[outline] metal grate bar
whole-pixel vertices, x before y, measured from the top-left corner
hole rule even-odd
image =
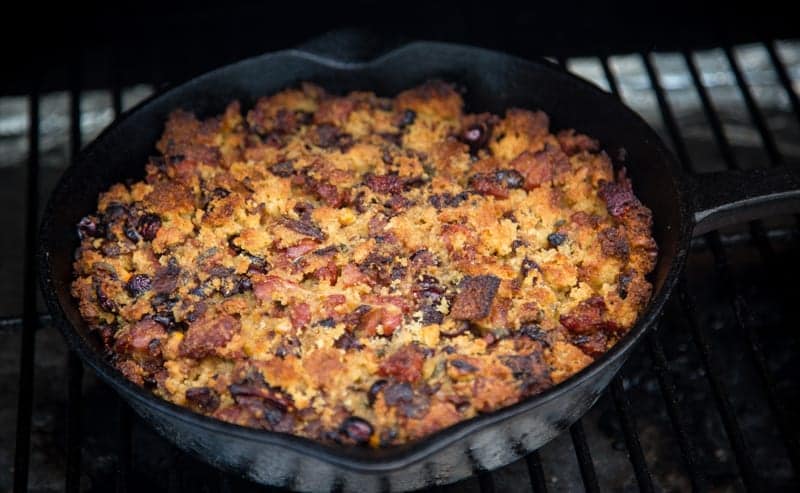
[[[570,427],[570,432],[572,439],[582,478],[585,488],[588,493],[599,493],[600,489],[593,462],[587,440],[580,419]]]
[[[675,432],[685,465],[689,474],[689,478],[694,491],[702,491],[706,489],[704,477],[698,468],[698,464],[695,446],[687,431],[688,427],[684,419],[684,415],[680,410],[680,404],[678,400],[672,372],[657,333],[652,331],[647,340],[650,355],[653,361],[653,370],[656,375],[672,427]]]
[[[789,454],[789,459],[796,476],[800,466],[800,449],[798,445],[797,436],[789,422],[785,408],[778,398],[771,372],[768,367],[750,316],[744,298],[738,291],[738,284],[730,271],[726,253],[718,237],[713,237],[710,246],[714,256],[717,260],[717,269],[723,280],[723,285],[728,286],[732,305],[740,332],[748,343],[748,347],[760,377],[769,407],[774,417],[783,442]]]
[[[538,451],[534,451],[526,456],[525,458],[528,470],[532,488],[534,493],[547,493],[547,488],[544,473],[540,457]]]
[[[726,136],[720,119],[709,96],[707,89],[703,83],[695,60],[691,52],[685,50],[682,54],[692,79],[695,88],[699,96],[704,114],[711,127],[715,139],[724,160],[730,166],[734,168],[739,168],[738,163]]]
[[[36,327],[38,320],[36,305],[35,259],[34,254],[36,242],[36,226],[38,214],[39,148],[39,97],[38,90],[34,89],[28,99],[29,126],[28,133],[28,156],[26,186],[26,215],[25,248],[23,318],[21,340],[20,369],[17,410],[15,456],[14,461],[14,492],[27,491],[28,483],[30,456],[31,426],[34,384],[35,342]]]
[[[800,122],[800,99],[794,89],[793,84],[789,76],[784,64],[776,50],[775,41],[764,43],[776,72],[783,87],[786,92],[799,124]]]
[[[783,160],[782,156],[761,112],[756,103],[751,91],[744,78],[744,76],[730,46],[725,46],[723,50],[733,73],[752,121],[759,133],[768,156],[772,164],[780,164]]]
[[[729,398],[726,393],[718,376],[719,372],[717,367],[711,359],[712,349],[709,341],[695,320],[695,307],[690,298],[685,280],[682,278],[679,284],[678,297],[692,336],[699,351],[701,361],[708,380],[727,435],[731,443],[742,478],[747,489],[753,491],[759,491],[759,483],[752,460],[746,452],[747,448],[742,431],[734,412]]]
[[[68,356],[67,367],[67,376],[68,386],[67,390],[66,435],[66,474],[65,489],[68,493],[80,491],[81,458],[82,382],[83,367],[80,359],[71,351]],[[73,163],[78,154],[82,144],[80,108],[81,104],[80,81],[77,67],[73,82],[74,85],[70,92],[70,149]]]
[[[746,487],[750,490],[756,490],[757,480],[752,460],[747,451],[740,425],[733,412],[728,396],[719,379],[716,367],[710,361],[710,346],[705,336],[696,324],[693,318],[693,313],[685,283],[682,281],[678,290],[687,319],[688,318],[695,344],[701,355],[701,359],[714,395],[716,403]],[[642,57],[653,89],[656,93],[659,106],[671,138],[677,149],[686,150],[684,142],[669,104],[654,67],[646,53]],[[681,164],[685,170],[691,171],[693,166],[687,152],[685,158],[681,157]]]
[[[616,77],[612,71],[610,67],[609,61],[607,55],[600,58],[601,66],[605,77],[609,85],[610,92],[619,98],[621,94],[620,91],[618,82]]]
[[[24,317],[12,316],[14,317],[4,317],[0,318],[0,331],[5,330],[21,330],[25,325]],[[35,330],[42,328],[49,327],[52,323],[52,316],[48,314],[35,314],[35,322],[33,326]]]
[[[694,169],[685,143],[673,112],[668,102],[664,91],[660,84],[658,76],[648,54],[642,52],[641,57],[644,64],[648,78],[655,93],[658,105],[663,121],[679,159],[685,170],[690,172]]]
[[[612,382],[611,387],[611,394],[616,407],[624,434],[629,457],[634,469],[636,478],[640,491],[645,492],[654,492],[652,480],[637,433],[635,420],[632,415],[629,402],[625,392],[621,376],[616,376]]]
[[[660,389],[664,398],[672,426],[677,436],[683,459],[689,474],[691,484],[695,490],[701,490],[705,482],[697,467],[695,448],[687,432],[687,427],[680,412],[675,394],[675,388],[668,362],[665,356],[657,335],[654,331],[648,338],[651,357],[654,361],[653,368],[659,382]],[[610,67],[607,57],[602,57],[600,61],[604,73],[612,93],[620,98],[619,86],[616,77]],[[636,436],[638,454],[643,452]],[[650,480],[649,486],[652,490],[652,483],[648,474],[647,480]],[[631,461],[635,454],[631,451]],[[626,435],[626,446],[629,440]],[[641,489],[642,481],[638,481]],[[629,452],[632,448],[628,444]]]

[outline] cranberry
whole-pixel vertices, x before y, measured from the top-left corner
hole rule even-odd
[[[414,123],[416,118],[416,112],[410,109],[406,109],[403,113],[400,121],[398,126],[403,128]]]
[[[158,312],[152,316],[152,320],[164,326],[167,330],[171,332],[176,331],[181,331],[185,330],[185,324],[176,322],[173,313],[170,311],[163,312]]]
[[[313,120],[313,113],[300,110],[296,110],[295,113],[296,118],[299,124],[304,125],[309,125]]]
[[[521,273],[523,277],[527,277],[528,273],[535,269],[540,271],[540,266],[534,261],[526,257],[523,261],[521,267]]]
[[[463,135],[464,139],[468,142],[472,142],[476,141],[480,139],[483,133],[481,126],[477,125],[473,125],[464,131]]]
[[[413,389],[408,383],[404,382],[394,383],[387,385],[384,391],[384,399],[387,405],[392,406],[396,406],[401,403],[410,403],[414,397]]]
[[[547,238],[550,246],[555,247],[559,246],[564,243],[567,237],[566,234],[560,233],[551,233]]]
[[[413,253],[410,258],[410,261],[423,267],[430,265],[439,265],[438,259],[430,252],[426,249],[422,249]]]
[[[458,207],[463,202],[469,198],[469,191],[465,191],[455,195],[448,193],[430,195],[428,198],[429,203],[438,210],[447,207]]]
[[[108,205],[104,214],[104,218],[105,222],[110,223],[123,217],[127,216],[129,213],[128,209],[125,205],[115,202]]]
[[[335,126],[330,124],[322,124],[317,127],[318,146],[325,148],[332,147],[336,145],[339,133],[339,129]]]
[[[387,380],[381,379],[375,382],[370,388],[367,395],[368,399],[369,405],[372,406],[377,397],[377,394],[388,384]]]
[[[269,170],[273,175],[284,178],[288,178],[294,174],[294,169],[292,161],[283,161],[270,166]]]
[[[398,133],[393,133],[383,132],[378,135],[388,142],[398,147],[402,147],[402,134]],[[385,164],[392,164],[391,155],[386,151],[385,151],[382,158]],[[388,163],[387,160],[387,154],[388,156]]]
[[[92,216],[86,216],[80,220],[77,227],[79,238],[82,240],[88,237],[103,237],[105,234],[105,228],[103,224],[98,221],[98,219]]]
[[[296,203],[293,209],[301,219],[302,221],[309,222],[311,221],[311,214],[314,209],[314,205],[306,201],[301,201]]]
[[[618,277],[618,288],[617,292],[621,299],[626,299],[628,295],[628,290],[629,286],[633,279],[633,275],[629,272],[621,273]]]
[[[343,132],[336,126],[329,124],[322,124],[317,127],[317,146],[324,148],[330,148],[335,147],[344,152],[353,144],[353,139],[351,135]]]
[[[458,359],[454,359],[450,361],[451,365],[459,370],[466,372],[474,372],[478,370],[478,368],[471,364],[465,361]]]
[[[439,283],[438,279],[430,275],[423,274],[417,283],[413,290],[417,296],[434,298],[438,299],[444,294],[445,290]]]
[[[475,154],[480,149],[484,147],[488,143],[490,131],[485,124],[473,124],[466,128],[461,135],[461,140],[469,146],[471,154]]]
[[[237,286],[238,292],[242,293],[248,291],[252,290],[252,283],[249,277],[243,277],[238,281]]]
[[[220,402],[219,394],[214,390],[207,387],[194,387],[186,390],[185,395],[186,399],[195,406],[198,410],[208,412],[216,410],[219,406]]]
[[[109,298],[102,289],[100,285],[97,285],[95,290],[98,303],[103,310],[107,312],[114,313],[119,309],[115,301]]]
[[[121,254],[121,249],[119,245],[115,242],[104,240],[100,248],[100,249],[104,256],[114,258],[112,257],[117,257]]]
[[[161,219],[156,214],[144,214],[139,220],[137,226],[137,230],[143,239],[147,241],[151,241],[155,238],[157,233],[161,226]]]
[[[344,420],[340,428],[340,433],[349,440],[359,445],[368,443],[368,442],[374,431],[372,425],[364,419],[353,416]]]
[[[353,335],[348,332],[344,332],[339,338],[334,341],[334,347],[338,349],[342,349],[346,351],[352,349],[359,350],[363,348],[364,346],[358,342],[358,340]]]
[[[151,280],[149,276],[142,274],[138,274],[133,276],[132,276],[126,285],[126,289],[132,297],[137,297],[147,291],[151,288]]]

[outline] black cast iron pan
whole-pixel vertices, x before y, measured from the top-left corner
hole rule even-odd
[[[69,346],[158,431],[182,449],[218,467],[263,483],[303,490],[404,490],[456,481],[478,470],[497,468],[544,444],[584,414],[599,396],[644,333],[653,326],[678,279],[692,235],[730,223],[797,208],[800,203],[800,171],[791,169],[715,174],[696,178],[686,177],[656,134],[642,119],[610,95],[544,61],[533,62],[482,49],[439,43],[411,43],[366,62],[343,61],[295,50],[267,54],[218,69],[154,97],[125,114],[82,152],[75,164],[66,171],[50,199],[41,228],[40,273],[46,300]],[[655,296],[633,329],[606,354],[571,379],[523,402],[454,426],[418,442],[383,450],[332,447],[294,436],[244,428],[208,418],[161,400],[131,383],[102,358],[99,344],[83,321],[70,291],[73,253],[78,244],[75,226],[79,219],[95,209],[97,195],[115,182],[143,176],[143,164],[153,151],[169,111],[181,107],[204,117],[221,113],[228,102],[238,98],[246,108],[258,98],[304,81],[313,81],[331,91],[370,90],[390,96],[433,77],[464,85],[468,110],[501,113],[509,107],[540,108],[550,115],[553,128],[573,128],[599,139],[610,156],[619,156],[621,148],[637,196],[654,212],[654,236],[661,252],[652,279]]]

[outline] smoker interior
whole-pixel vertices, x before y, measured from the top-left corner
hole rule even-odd
[[[595,407],[567,433],[509,466],[442,488],[449,491],[640,491],[701,489],[784,491],[798,487],[800,396],[798,362],[800,336],[793,304],[800,291],[794,283],[800,270],[800,223],[796,217],[774,217],[695,238],[683,281],[664,314],[658,330],[649,334]],[[261,491],[261,487],[222,473],[173,448],[146,425],[69,353],[38,299],[33,253],[40,206],[68,162],[117,114],[162,85],[163,80],[150,77],[145,85],[125,82],[84,89],[80,64],[73,64],[69,90],[61,92],[34,83],[24,95],[4,97],[0,105],[0,125],[3,165],[0,169],[3,205],[0,216],[6,234],[0,241],[4,259],[1,274],[18,282],[4,283],[0,311],[0,383],[9,397],[0,404],[0,488],[39,491]],[[688,172],[800,164],[800,41],[765,39],[757,43],[692,50],[557,58],[558,63],[616,94],[646,118],[662,135]]]

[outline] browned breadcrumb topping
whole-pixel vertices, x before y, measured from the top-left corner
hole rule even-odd
[[[221,116],[201,121],[183,110],[172,113],[142,182],[114,185],[99,197],[97,212],[81,220],[72,289],[84,318],[102,338],[117,367],[129,379],[168,400],[225,421],[332,442],[386,446],[403,443],[531,396],[573,375],[609,348],[632,326],[650,298],[651,286],[644,277],[653,269],[657,250],[651,235],[651,213],[634,195],[623,170],[615,174],[610,160],[594,139],[569,130],[551,134],[545,113],[511,108],[504,116],[463,113],[461,95],[445,82],[430,82],[387,99],[362,91],[338,98],[309,83],[262,99],[245,116],[234,101]]]

